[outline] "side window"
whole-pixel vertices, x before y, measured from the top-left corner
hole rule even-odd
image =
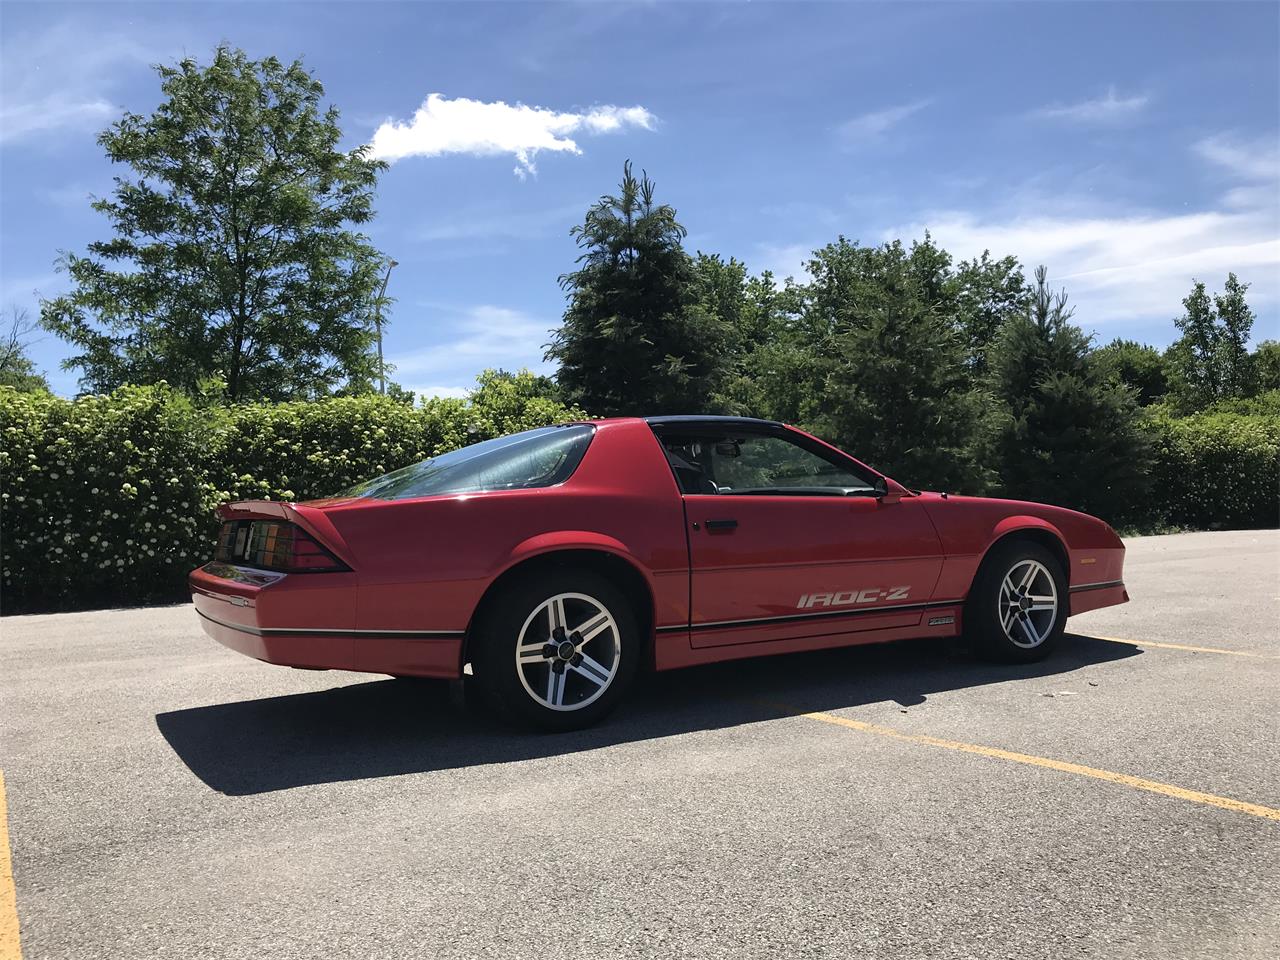
[[[732,495],[758,494],[809,496],[846,495],[851,492],[873,490],[873,481],[856,473],[841,463],[805,448],[785,437],[766,434],[700,434],[666,436],[661,440],[683,493]]]

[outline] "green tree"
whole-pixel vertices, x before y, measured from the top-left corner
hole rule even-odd
[[[713,402],[714,408],[736,415],[781,415],[797,421],[798,396],[783,396],[784,389],[802,387],[804,378],[781,374],[779,367],[804,362],[805,352],[790,330],[794,286],[778,287],[770,271],[757,276],[746,276],[744,267],[741,277],[741,286],[731,308],[720,314],[734,326],[732,369],[722,389]]]
[[[987,354],[1001,327],[1010,317],[1024,313],[1028,306],[1030,293],[1020,264],[1012,255],[995,260],[985,250],[980,258],[960,262],[950,285],[955,314],[967,344],[970,368],[975,378],[983,378],[988,368]]]
[[[1280,341],[1270,339],[1259,342],[1252,356],[1252,361],[1259,389],[1263,391],[1280,390]]]
[[[1220,329],[1218,368],[1221,379],[1219,390],[1222,397],[1248,397],[1256,390],[1256,379],[1248,344],[1255,317],[1245,298],[1249,284],[1240,282],[1233,272],[1228,274],[1223,293],[1213,298]]]
[[[1210,297],[1203,282],[1196,282],[1184,302],[1184,314],[1174,321],[1182,335],[1167,351],[1172,390],[1177,407],[1186,412],[1201,410],[1220,400],[1247,397],[1256,389],[1254,359],[1246,349],[1254,320],[1254,315],[1245,298],[1249,285],[1239,281],[1234,273],[1229,273],[1222,294]]]
[[[134,177],[118,177],[112,194],[92,205],[109,219],[115,237],[90,244],[86,257],[63,252],[59,263],[75,283],[71,294],[42,303],[42,323],[82,351],[64,362],[65,369],[80,369],[86,387],[101,392],[121,383],[167,381],[189,392],[212,374],[224,375],[230,400],[304,398],[327,394],[338,386],[361,388],[377,376],[369,319],[377,301],[381,256],[353,226],[370,221],[376,176],[386,165],[369,157],[367,147],[341,152],[337,108],[321,109],[323,87],[297,61],[287,66],[272,57],[253,62],[244,52],[220,46],[207,68],[188,58],[175,66],[157,66],[165,99],[150,117],[129,113],[98,137],[110,160],[131,167]]]
[[[572,231],[581,251],[577,270],[560,278],[570,300],[561,325],[547,350],[547,358],[558,363],[557,379],[567,401],[599,415],[684,412],[704,412],[729,375],[731,326],[716,314],[716,281],[709,266],[701,279],[682,244],[685,232],[671,206],[654,201],[654,183],[645,175],[635,179],[628,161],[617,196],[603,196]]]
[[[26,353],[36,327],[29,319],[25,310],[13,306],[10,311],[10,319],[7,330],[0,339],[0,386],[12,387],[22,392],[48,391],[48,384],[44,376],[38,373],[34,363]]]
[[[1005,323],[991,353],[991,391],[1005,411],[996,433],[995,445],[1004,493],[1013,497],[1043,501],[1090,512],[1115,520],[1135,518],[1142,511],[1150,460],[1149,445],[1139,427],[1139,414],[1133,392],[1114,378],[1110,369],[1090,351],[1090,338],[1074,323],[1065,293],[1054,294],[1047,286],[1047,269],[1039,266],[1028,312]]]
[[[513,373],[500,369],[485,369],[477,378],[476,386],[467,399],[471,428],[488,436],[496,436],[529,428],[531,423],[539,425],[586,418],[586,412],[571,406],[567,408],[560,403],[558,386],[553,380],[523,368]]]
[[[1118,338],[1093,352],[1095,360],[1106,367],[1117,380],[1133,389],[1140,403],[1145,406],[1159,401],[1169,390],[1169,373],[1164,355],[1154,347],[1131,340]]]
[[[816,252],[807,265],[808,282],[790,285],[782,292],[772,318],[770,339],[753,353],[748,377],[761,404],[754,412],[802,425],[819,433],[908,484],[980,492],[994,479],[981,454],[986,414],[982,396],[973,389],[967,363],[967,342],[946,302],[952,279],[949,258],[927,238],[908,249],[899,242],[866,249],[842,237]]]
[[[1175,392],[1183,408],[1203,409],[1219,397],[1219,366],[1221,358],[1220,336],[1212,301],[1203,282],[1197,281],[1188,295],[1183,301],[1184,313],[1174,321],[1182,336],[1169,347],[1166,356],[1173,377]]]

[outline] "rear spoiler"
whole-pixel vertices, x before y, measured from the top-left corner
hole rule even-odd
[[[250,500],[222,504],[217,508],[216,515],[225,520],[282,519],[291,522],[296,522],[297,511],[282,501]]]
[[[221,504],[215,512],[219,518],[226,521],[241,521],[259,519],[275,519],[297,524],[351,569],[355,569],[350,550],[332,523],[323,511],[279,501],[259,500],[249,500]]]

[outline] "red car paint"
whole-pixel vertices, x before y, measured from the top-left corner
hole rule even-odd
[[[1124,546],[1108,524],[1072,510],[1034,503],[910,492],[885,476],[881,497],[682,494],[650,423],[629,418],[595,421],[596,432],[575,472],[560,486],[390,500],[347,498],[292,504],[250,501],[220,507],[223,519],[283,519],[297,524],[349,569],[339,572],[276,573],[214,562],[192,572],[188,581],[205,631],[222,644],[260,660],[297,667],[456,678],[464,669],[468,628],[487,591],[499,577],[538,557],[573,550],[579,561],[608,562],[607,554],[631,566],[648,592],[652,666],[661,670],[737,658],[916,637],[956,635],[961,630],[964,601],[982,558],[998,540],[1013,533],[1034,533],[1063,557],[1069,585],[1071,614],[1128,601],[1122,581]],[[883,476],[841,453],[863,475]],[[730,517],[738,524],[730,530],[707,523]]]

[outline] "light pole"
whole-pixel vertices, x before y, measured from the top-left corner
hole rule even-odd
[[[375,316],[378,356],[379,394],[385,396],[385,372],[383,352],[382,323],[381,310],[391,270],[399,264],[395,259],[389,259],[380,292],[377,302]]]

